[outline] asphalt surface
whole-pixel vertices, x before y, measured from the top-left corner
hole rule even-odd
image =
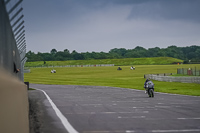
[[[149,133],[155,132],[158,133],[177,133],[175,132],[193,133],[200,132],[200,97],[167,94],[161,93],[156,93],[154,98],[150,98],[142,91],[130,89],[109,87],[85,86],[61,85],[45,85],[31,84],[29,87],[44,90],[61,112],[67,119],[71,125],[77,132],[82,133],[142,133],[140,132]],[[40,90],[29,91],[29,99],[35,99],[37,103],[39,103],[41,113],[39,115],[42,119],[43,126],[41,127],[42,132],[54,133],[55,132],[59,133],[68,132],[64,127],[52,108],[47,99]]]

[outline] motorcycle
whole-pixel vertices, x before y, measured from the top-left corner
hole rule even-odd
[[[148,80],[147,80],[144,85],[144,87],[149,97],[154,97],[154,83],[152,81]]]

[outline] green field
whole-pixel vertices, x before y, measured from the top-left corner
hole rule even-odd
[[[25,67],[32,67],[49,66],[57,66],[74,65],[87,65],[104,64],[114,64],[116,66],[120,66],[135,65],[164,65],[177,63],[177,62],[181,63],[184,61],[182,60],[170,57],[152,57],[150,58],[133,58],[115,59],[105,59],[87,60],[77,60],[59,61],[46,61],[46,63],[45,65],[43,61],[31,62],[27,62],[25,65]]]
[[[116,87],[129,88],[143,90],[143,85],[145,81],[144,76],[144,74],[148,74],[169,73],[176,73],[178,67],[179,68],[189,68],[195,67],[200,68],[200,64],[198,64],[193,65],[134,65],[136,68],[136,70],[130,70],[130,66],[121,66],[122,70],[120,71],[117,70],[117,66],[109,67],[73,67],[53,68],[58,72],[56,73],[50,73],[51,68],[31,68],[31,73],[25,73],[24,76],[24,81],[27,82],[41,84],[48,84],[71,85],[81,85],[104,86],[109,86]],[[179,94],[189,95],[200,96],[200,84],[189,83],[167,82],[153,81],[155,84],[155,91],[160,92],[172,93]]]

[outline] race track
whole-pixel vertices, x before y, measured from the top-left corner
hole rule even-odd
[[[195,133],[200,132],[200,97],[156,93],[154,98],[150,98],[142,91],[130,89],[109,87],[85,86],[61,85],[46,85],[30,84],[31,88],[41,89],[42,90],[29,91],[29,98],[39,101],[44,116],[42,131],[50,133],[57,132],[61,133],[74,132],[71,128],[67,131],[52,107],[44,93],[45,92],[67,120],[69,125],[76,131],[80,133],[153,133],[175,133],[179,132],[190,133]]]

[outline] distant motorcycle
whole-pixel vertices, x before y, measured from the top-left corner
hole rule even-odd
[[[146,91],[149,97],[154,97],[154,83],[148,79],[147,79],[144,84],[145,91]]]
[[[52,69],[54,70],[51,70],[51,73],[56,73],[56,70]]]

